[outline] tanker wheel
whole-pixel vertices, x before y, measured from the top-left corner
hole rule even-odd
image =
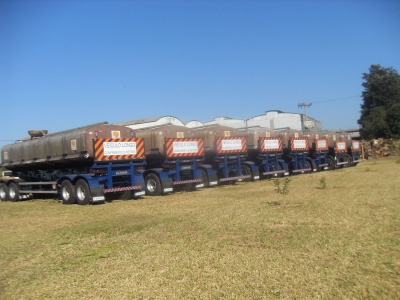
[[[72,204],[76,203],[75,193],[73,184],[68,180],[64,180],[61,184],[60,190],[60,194],[61,198],[63,204]]]
[[[204,187],[209,187],[209,181],[207,173],[204,169],[201,169],[202,176]]]
[[[335,163],[333,159],[329,157],[327,157],[326,162],[328,165],[328,170],[334,170],[335,168]]]
[[[10,182],[8,189],[9,189],[8,193],[10,201],[15,202],[19,200],[19,191],[18,187],[16,183],[12,182],[11,184]]]
[[[313,169],[313,167],[311,163],[312,162],[310,162],[307,160],[305,160],[305,164],[307,169],[310,169],[310,171],[306,171],[303,173],[311,173]]]
[[[281,171],[282,169],[282,168],[278,163],[277,168],[275,168],[275,164],[271,164],[270,166],[270,170],[277,171]],[[272,177],[279,178],[284,176],[284,173],[277,173],[276,176],[271,176],[272,179]]]
[[[4,183],[0,183],[0,200],[3,201],[7,201],[9,197],[8,196],[8,188],[6,184]]]
[[[343,167],[346,168],[351,166],[351,158],[349,156],[345,155],[343,162],[347,162],[347,164],[344,164]]]
[[[241,168],[242,176],[246,176],[250,175],[250,178],[243,178],[242,182],[248,182],[252,180],[252,175],[251,168],[249,166],[245,165],[241,165]]]
[[[75,194],[76,202],[80,205],[86,205],[90,202],[91,196],[90,190],[88,185],[85,180],[81,179],[79,180],[78,180],[75,186]]]
[[[161,183],[157,175],[153,173],[151,173],[147,175],[145,179],[145,186],[146,194],[150,196],[157,196],[161,194]]]

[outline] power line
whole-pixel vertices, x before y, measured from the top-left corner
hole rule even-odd
[[[348,97],[336,99],[321,101],[315,101],[311,103],[321,103],[328,102],[339,101],[343,100],[356,98],[360,98],[362,96],[352,96]]]

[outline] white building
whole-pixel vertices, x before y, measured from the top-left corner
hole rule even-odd
[[[218,124],[235,128],[256,127],[265,127],[270,128],[275,130],[291,128],[290,129],[302,130],[306,129],[305,123],[306,119],[304,114],[292,113],[288,113],[277,110],[271,110],[262,115],[252,117],[246,120],[228,118],[226,117],[217,117],[212,121],[203,123],[206,125]],[[308,117],[308,126],[313,125],[313,127],[308,129],[315,131],[322,130],[322,123],[312,118]]]
[[[197,120],[191,120],[193,121],[189,121],[185,123],[185,126],[189,128],[201,127],[205,125],[204,123]]]
[[[185,125],[182,121],[175,117],[171,116],[166,116],[162,117],[158,117],[135,120],[118,123],[114,125],[126,126],[132,129],[140,129],[154,127],[158,126],[167,125],[185,126]]]
[[[167,125],[185,126],[191,128],[217,124],[235,128],[258,127],[263,127],[270,128],[274,130],[287,129],[287,128],[299,130],[303,130],[306,129],[305,124],[306,119],[304,114],[283,112],[278,110],[271,110],[262,115],[252,117],[246,120],[238,119],[234,119],[226,117],[218,117],[211,121],[207,122],[202,122],[197,120],[193,120],[185,123],[173,116],[168,116],[149,118],[118,123],[116,125],[126,126],[132,129],[140,129],[158,126]],[[318,131],[322,130],[322,123],[312,118],[308,117],[308,121],[312,121],[313,128],[308,128],[313,131]]]

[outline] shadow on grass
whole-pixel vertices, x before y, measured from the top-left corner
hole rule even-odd
[[[277,201],[273,201],[269,202],[264,202],[268,205],[271,205],[276,206],[281,205],[281,202]]]

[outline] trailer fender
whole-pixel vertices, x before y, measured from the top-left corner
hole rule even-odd
[[[284,176],[288,176],[289,174],[289,167],[287,163],[286,164],[285,160],[281,159],[278,159],[278,163],[280,164],[282,170],[285,170],[284,175]]]
[[[250,168],[252,177],[252,181],[260,179],[260,175],[258,166],[253,162],[251,161],[245,161],[241,164],[244,165]]]
[[[91,186],[89,183],[89,186],[92,198],[92,202],[95,203],[100,202],[104,202],[105,200],[104,190],[104,186]]]
[[[309,157],[304,158],[311,164],[311,171],[313,172],[317,172],[318,170],[318,166],[315,160],[316,159],[312,159]]]
[[[211,165],[206,164],[198,166],[198,168],[201,170],[203,179],[204,187],[206,187],[218,185],[218,182],[217,171],[213,169]]]
[[[149,169],[144,172],[146,194],[154,196],[159,194],[163,194],[173,192],[173,182],[172,178],[169,177],[169,172],[165,170],[164,172],[162,168],[152,168],[154,169]],[[159,183],[160,187],[155,186]]]

